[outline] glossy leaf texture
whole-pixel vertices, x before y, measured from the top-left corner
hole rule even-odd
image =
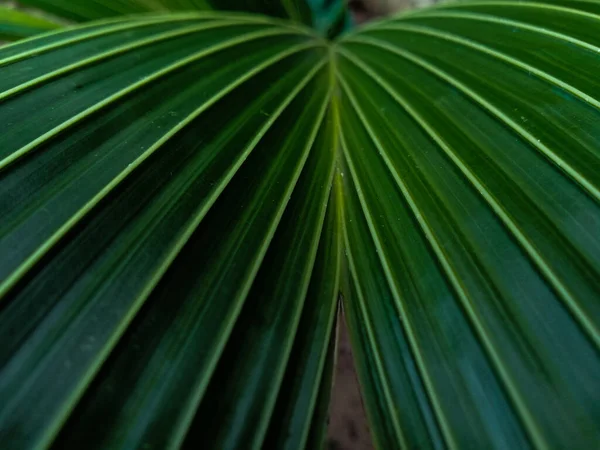
[[[14,448],[240,448],[315,449],[321,445],[333,367],[335,307],[341,291],[373,438],[380,449],[592,449],[600,446],[600,332],[600,84],[600,16],[592,2],[487,2],[450,4],[373,24],[330,45],[301,26],[264,17],[221,13],[146,15],[96,22],[8,46],[0,51],[0,437]]]
[[[5,7],[0,5],[0,41],[13,41],[28,37],[60,28],[61,25],[48,19],[35,16],[29,13]]]
[[[460,2],[375,24],[342,40],[337,49],[337,76],[342,93],[340,102],[341,146],[344,156],[344,231],[349,269],[345,299],[370,421],[379,448],[522,449],[588,449],[600,446],[600,360],[598,356],[600,316],[600,92],[600,17],[583,8],[590,2],[563,2],[563,6],[489,1],[469,4]]]
[[[341,263],[340,207],[330,192],[335,164],[335,119],[330,103],[333,87],[327,47],[306,30],[261,19],[222,14],[191,14],[89,25],[9,46],[1,51],[0,150],[0,441],[12,448],[193,448],[206,441],[218,448],[258,448],[266,440],[282,448],[303,448],[319,433],[312,417],[321,418],[329,390],[331,369],[324,361],[331,348]]]

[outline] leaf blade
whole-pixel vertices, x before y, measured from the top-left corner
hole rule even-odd
[[[95,401],[93,393],[110,383],[110,367],[124,367],[134,388],[128,391],[129,401],[110,396],[119,412],[112,417],[131,418],[97,431],[96,445],[124,446],[140,444],[149,438],[166,446],[177,446],[184,438],[193,415],[269,246],[287,203],[287,195],[270,187],[277,179],[288,184],[290,193],[295,190],[295,181],[303,166],[295,149],[304,142],[274,130],[273,123],[294,123],[294,113],[303,110],[308,95],[307,84],[327,87],[323,44],[303,34],[282,27],[279,42],[265,45],[265,37],[272,35],[272,25],[242,22],[223,34],[205,28],[208,42],[193,38],[181,50],[191,53],[204,46],[197,59],[184,59],[167,78],[156,77],[147,83],[135,84],[136,76],[123,79],[133,87],[105,108],[98,108],[29,153],[21,156],[3,169],[4,206],[13,207],[11,190],[23,185],[19,180],[24,173],[37,174],[39,181],[29,185],[23,194],[30,206],[21,202],[14,219],[43,211],[41,204],[64,191],[67,199],[77,191],[89,198],[101,192],[103,197],[81,213],[67,207],[55,221],[69,226],[40,256],[26,264],[18,280],[8,280],[0,316],[3,332],[1,395],[3,399],[1,434],[18,448],[36,444],[49,445],[59,431],[57,445],[81,445],[77,435],[87,414],[64,424],[78,402],[81,412],[91,397],[94,413],[110,407],[110,402]],[[248,232],[242,225],[230,227],[230,240],[208,242],[204,230],[218,230],[212,226],[226,216],[227,198],[243,201],[235,192],[245,185],[244,178],[256,176],[252,164],[261,163],[270,174],[245,195],[256,207],[241,208],[240,225],[255,220],[254,232],[255,242],[244,239]],[[153,151],[138,161],[133,154],[118,153],[129,160],[118,167],[116,183],[108,178],[88,190],[64,190],[77,180],[71,176],[84,168],[82,180],[92,181],[90,170],[115,142]],[[195,347],[183,346],[179,355],[172,355],[190,377],[200,370],[201,378],[177,391],[177,380],[167,377],[162,389],[143,390],[162,370],[161,355],[172,354],[172,345],[188,338],[176,325],[187,324],[181,328],[205,343],[207,350],[194,359],[187,356]],[[138,336],[148,332],[147,325],[162,320],[163,344],[152,347],[146,373],[126,366],[136,359],[128,357],[118,363],[122,349],[135,354]],[[185,260],[210,250],[214,253],[203,270],[203,279],[210,290],[200,294]],[[42,85],[3,100],[25,107],[26,95],[38,95],[43,86],[55,82],[53,77],[42,80]],[[177,295],[178,305],[169,313],[170,287],[186,288]],[[81,104],[65,102],[63,107],[72,107],[61,120],[77,116]],[[60,83],[87,70],[78,66],[56,79]],[[23,398],[35,396],[39,412],[31,415]],[[49,235],[30,235],[34,249],[45,243]],[[279,159],[263,159],[270,146],[281,149]],[[190,323],[188,318],[203,314],[204,308],[214,309],[203,321]],[[17,232],[19,220],[3,222],[6,231]],[[49,373],[62,374],[50,390],[46,384]],[[98,61],[100,65],[122,64],[117,56]],[[30,322],[14,335],[11,330],[27,316]],[[136,405],[158,404],[140,416]],[[107,133],[114,123],[120,124],[113,142]],[[218,305],[234,289],[241,289],[226,304]],[[245,96],[249,106],[240,110],[234,105]],[[314,101],[327,105],[327,98],[314,93]],[[180,414],[169,414],[169,405],[187,405],[177,408]],[[153,64],[169,65],[168,60],[155,58]],[[238,245],[248,246],[248,253],[238,253]],[[213,326],[214,334],[203,331],[204,325]],[[93,157],[74,162],[73,155]],[[200,129],[205,142],[194,139]],[[304,133],[302,122],[294,133]],[[138,116],[144,105],[150,112]],[[308,146],[302,159],[313,153]],[[181,54],[171,52],[170,58],[181,58]],[[69,225],[73,213],[81,215]],[[217,127],[210,114],[222,122]],[[153,420],[164,424],[153,429]],[[198,80],[197,73],[210,73]],[[187,404],[188,395],[197,400]],[[15,58],[16,65],[27,59]],[[175,97],[164,96],[170,89]],[[269,199],[262,207],[259,199]],[[156,49],[161,43],[148,43]],[[109,160],[105,169],[116,163]]]
[[[0,6],[0,40],[5,40],[9,41],[16,40],[53,30],[61,27],[61,25],[52,21],[6,7]]]
[[[471,441],[487,447],[572,446],[583,448],[599,440],[592,424],[598,412],[589,400],[595,374],[600,373],[596,354],[598,347],[597,277],[598,183],[592,169],[597,163],[597,135],[592,124],[598,116],[597,91],[588,74],[597,63],[594,41],[587,38],[594,15],[563,11],[537,20],[535,25],[522,25],[520,11],[539,7],[509,2],[452,4],[382,22],[343,39],[338,49],[342,89],[347,97],[342,129],[351,130],[346,159],[356,186],[347,188],[365,197],[362,203],[370,226],[349,239],[349,247],[360,249],[357,236],[370,234],[376,243],[382,267],[396,300],[404,326],[416,333],[413,347],[424,354],[424,367],[438,367],[426,354],[454,340],[466,346],[467,339],[457,333],[475,329],[472,339],[483,353],[462,350],[454,356],[478,365],[478,376],[468,379],[457,367],[450,369],[457,391],[444,391],[445,380],[421,375],[437,396],[439,414],[451,424],[444,433],[450,447],[461,448]],[[416,303],[429,310],[437,294],[418,294],[426,289],[418,274],[445,274],[449,300],[435,300],[447,310],[453,302],[460,307],[452,315],[467,320],[453,330],[432,315],[426,325],[442,332],[438,338],[419,335]],[[503,399],[504,406],[495,405],[495,418],[481,419],[486,425],[496,421],[494,429],[477,428],[475,421],[487,414],[476,393],[478,383],[486,386],[486,395]],[[393,201],[404,197],[414,223],[395,224]],[[403,242],[408,229],[421,230],[427,244],[421,251]],[[462,398],[461,414],[469,423],[451,413],[451,398]],[[418,252],[433,254],[435,263],[425,270]],[[531,51],[524,43],[543,42],[544,53]],[[581,70],[567,71],[576,59]],[[397,191],[385,180],[391,176],[398,186]],[[521,435],[521,443],[502,441]],[[393,407],[372,405],[387,412]],[[546,323],[561,324],[551,331]],[[568,380],[578,379],[575,390]],[[559,17],[566,19],[557,27]]]

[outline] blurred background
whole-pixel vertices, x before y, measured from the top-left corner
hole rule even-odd
[[[361,23],[381,17],[396,13],[403,10],[424,7],[438,2],[441,0],[349,0],[349,6],[357,23]]]

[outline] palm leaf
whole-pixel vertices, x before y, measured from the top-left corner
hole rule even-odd
[[[0,5],[0,41],[11,41],[20,39],[59,28],[59,24],[47,19],[41,18],[30,14],[5,7]]]
[[[149,0],[87,0],[83,1],[63,0],[21,0],[23,4],[37,9],[75,22],[79,22],[144,13],[185,12],[193,11],[222,10],[259,13],[274,17],[290,19],[297,22],[312,26],[324,35],[334,36],[349,27],[350,21],[345,2],[340,0],[328,1],[316,1],[308,3],[301,0]]]
[[[72,21],[79,22],[126,15],[154,12],[157,13],[164,13],[170,11],[188,11],[212,9],[207,1],[203,0],[88,0],[84,1],[62,0],[19,0],[22,4]]]
[[[256,12],[282,18],[288,18],[302,22],[307,20],[310,25],[310,15],[305,3],[290,0],[280,1],[249,0],[244,2],[224,0],[88,0],[84,2],[75,2],[71,0],[23,0],[23,4],[30,6],[73,21],[79,22],[111,17],[151,12],[169,12],[206,10],[217,9]]]
[[[330,45],[299,25],[253,15],[207,12],[106,19],[14,44],[0,50],[0,439],[12,448],[316,448],[321,442],[331,382],[334,316],[340,290],[374,439],[378,448],[595,448],[600,441],[598,396],[600,292],[599,119],[597,15],[588,3],[490,2],[450,4],[373,24]]]
[[[111,24],[81,30],[77,40],[71,30],[44,40],[47,52],[37,51],[36,71],[23,80],[20,67],[28,64],[28,42],[6,49],[3,103],[3,169],[2,254],[3,293],[2,337],[3,371],[0,383],[2,438],[18,448],[48,444],[62,428],[57,445],[82,445],[80,440],[95,435],[96,446],[139,446],[148,441],[158,448],[180,444],[215,369],[224,382],[228,364],[238,360],[235,342],[264,343],[248,352],[247,369],[232,372],[240,377],[256,379],[255,408],[238,412],[248,418],[238,423],[239,437],[232,433],[221,439],[263,439],[276,396],[266,409],[260,383],[266,383],[274,395],[272,372],[275,366],[281,384],[307,294],[320,306],[303,321],[319,322],[317,347],[307,352],[301,342],[293,349],[299,364],[312,357],[313,385],[319,386],[336,293],[335,277],[339,244],[321,239],[333,167],[328,100],[330,85],[323,44],[298,29],[222,15],[176,17],[158,22],[136,21]],[[236,320],[245,310],[264,324],[232,330]],[[43,102],[43,126],[34,115],[24,120],[29,102]],[[236,396],[229,405],[220,399],[221,415],[206,403],[215,422],[231,413]],[[253,355],[265,345],[271,349],[261,372]],[[114,418],[109,433],[95,426],[107,414]],[[39,220],[56,202],[63,204],[55,216]],[[296,228],[297,214],[306,218],[303,229]],[[31,415],[26,403],[35,401],[37,414]],[[58,68],[56,58],[43,59],[45,55],[61,55]],[[117,388],[130,399],[125,406]],[[319,241],[322,260],[315,264]],[[13,328],[26,316],[29,324]],[[48,379],[59,382],[48,390]],[[87,49],[102,49],[99,57]]]
[[[599,182],[598,86],[593,79],[600,66],[596,41],[582,37],[592,18],[589,14],[563,10],[543,26],[511,22],[502,16],[525,8],[523,4],[493,8],[487,4],[451,6],[387,22],[345,39],[339,53],[339,80],[344,94],[341,107],[344,156],[347,164],[347,244],[354,290],[353,310],[363,326],[375,363],[369,366],[384,393],[371,414],[388,422],[380,437],[384,448],[398,441],[411,448],[447,447],[456,448],[588,448],[598,441],[598,348],[600,233]],[[544,5],[530,4],[526,8],[544,11]],[[580,31],[565,36],[564,27]]]

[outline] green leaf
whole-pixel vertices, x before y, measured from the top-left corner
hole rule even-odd
[[[338,232],[340,216],[340,207],[341,198],[330,198],[313,271],[315,277],[311,279],[302,317],[297,329],[294,345],[273,415],[276,419],[270,426],[263,447],[280,449],[317,448],[312,442],[323,442],[321,435],[326,422],[332,376],[335,341],[333,325],[337,308],[337,299],[342,257],[342,237]],[[316,180],[313,175],[309,182],[316,187],[325,180]],[[324,136],[336,137],[333,130],[324,129]],[[327,126],[333,127],[337,124],[332,120]],[[325,185],[330,186],[332,181],[328,178]],[[295,228],[298,215],[294,214]],[[232,361],[237,365],[239,357]],[[324,151],[323,159],[328,156]],[[331,196],[338,194],[332,191]]]
[[[600,67],[600,17],[591,2],[485,2],[451,4],[387,19],[329,44],[301,25],[257,15],[208,12],[110,18],[13,44],[0,50],[0,441],[15,449],[243,448],[314,449],[322,445],[333,370],[334,326],[340,290],[372,434],[377,448],[595,449],[600,442],[599,354],[600,290],[600,88],[596,80]],[[113,9],[130,3],[112,2]]]
[[[326,448],[326,438],[329,430],[330,404],[334,381],[334,370],[337,363],[338,346],[337,342],[339,335],[339,326],[336,326],[335,333],[331,334],[328,352],[325,356],[325,365],[321,378],[321,382],[315,404],[309,432],[304,448],[309,449],[317,449]],[[294,442],[290,440],[290,444],[289,448],[301,448],[299,445],[293,446]],[[273,426],[276,426],[275,421]]]
[[[338,78],[342,89],[341,114],[342,145],[346,161],[345,222],[353,294],[347,299],[355,330],[355,343],[362,353],[361,374],[377,442],[384,449],[401,443],[408,448],[594,448],[600,440],[597,381],[600,371],[598,354],[600,307],[600,210],[599,203],[600,93],[595,79],[600,67],[598,37],[589,38],[600,24],[598,16],[536,4],[483,3],[451,5],[376,24],[344,40],[338,48]]]
[[[217,9],[224,10],[253,12],[281,18],[288,18],[301,22],[310,23],[310,13],[304,1],[290,0],[247,0],[242,2],[227,0],[89,0],[83,2],[75,2],[71,0],[26,0],[22,3],[70,20],[79,22],[126,15],[155,12],[156,13],[207,10]]]
[[[61,25],[52,21],[32,15],[28,13],[0,6],[0,41],[11,41],[20,39],[59,28]]]
[[[351,20],[344,0],[323,1],[287,0],[134,0],[87,0],[83,1],[63,0],[21,0],[23,4],[72,21],[81,22],[134,14],[147,13],[181,12],[215,10],[222,10],[257,13],[284,19],[288,19],[311,26],[324,36],[335,36],[351,27]]]
[[[312,392],[319,385],[338,285],[327,274],[337,273],[339,245],[329,241],[331,218],[327,222],[326,241],[321,238],[335,156],[331,146],[333,124],[328,107],[331,76],[323,43],[296,28],[270,24],[269,19],[248,19],[224,15],[193,16],[149,23],[137,21],[82,28],[79,36],[71,30],[38,40],[46,46],[33,52],[29,41],[5,49],[4,56],[1,205],[2,284],[0,410],[0,436],[15,449],[47,445],[56,438],[56,446],[79,446],[93,435],[85,447],[175,447],[184,441],[197,409],[208,409],[215,420],[213,400],[205,393],[213,371],[232,393],[246,385],[221,374],[237,356],[243,342],[262,344],[247,349],[248,361],[234,373],[263,387],[253,393],[252,408],[219,400],[223,415],[232,414],[231,435],[214,436],[225,441],[236,437],[262,441],[278,394],[272,371],[282,384],[291,350],[313,375],[301,392]],[[305,324],[320,323],[314,348],[293,339],[300,320]],[[303,313],[305,301],[323,308]],[[325,261],[315,262],[320,241]],[[255,356],[268,356],[261,371]],[[304,227],[298,228],[297,214],[305,217]],[[110,427],[96,427],[110,416]],[[313,401],[303,407],[310,418]],[[44,105],[33,115],[29,105]],[[248,428],[249,416],[260,425]],[[36,58],[35,70],[28,69],[32,57]],[[272,393],[265,404],[264,390]],[[37,404],[34,415],[27,405]]]
[[[172,11],[183,11],[206,10],[211,8],[206,0],[87,0],[83,1],[63,0],[19,0],[22,4],[54,15],[58,17],[63,17],[72,21],[79,22],[119,16],[152,12],[161,13]]]

